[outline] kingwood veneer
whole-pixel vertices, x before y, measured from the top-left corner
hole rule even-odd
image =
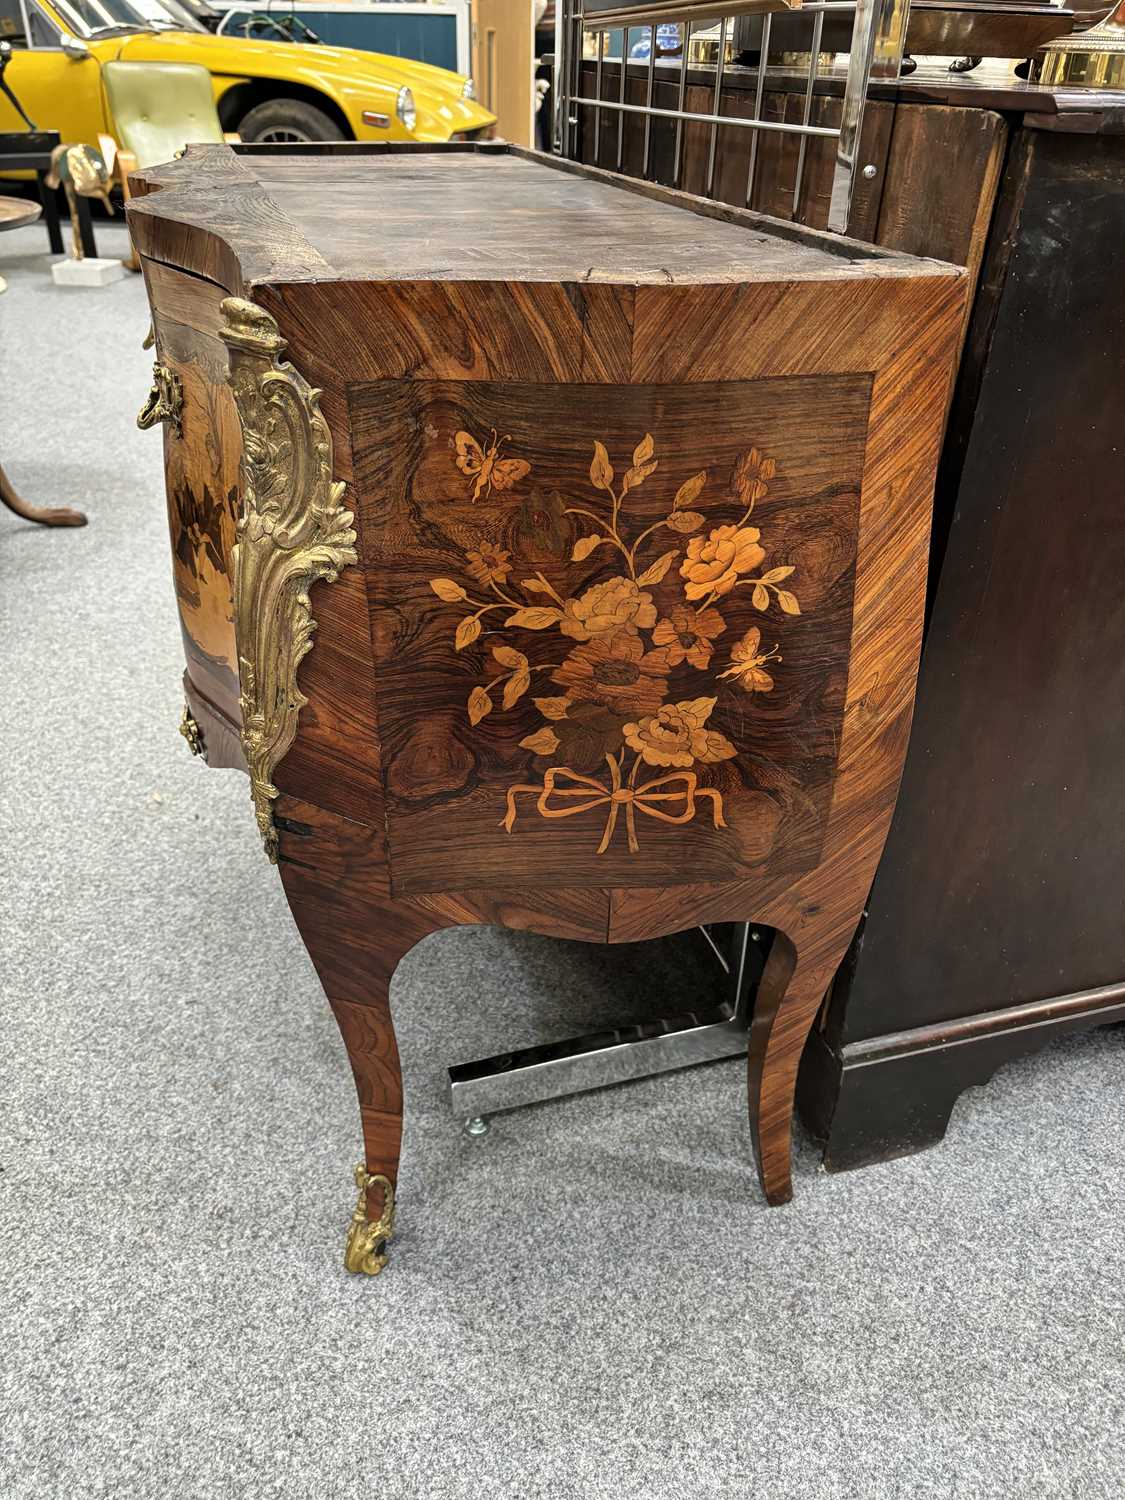
[[[750,1052],[749,1105],[761,1181],[771,1203],[790,1197],[790,1129],[796,1068],[811,1020],[856,925],[884,839],[906,745],[917,662],[932,481],[965,289],[959,270],[824,236],[511,148],[341,149],[302,154],[206,147],[139,180],[129,215],[153,306],[158,376],[143,422],[164,421],[169,515],[187,666],[185,731],[213,765],[246,765],[262,836],[343,1033],[357,1083],[366,1149],[346,1264],[373,1272],[385,1262],[401,1138],[402,1088],[387,991],[398,958],[429,931],[484,921],[597,942],[636,941],[711,921],[754,919],[779,929],[756,1008]]]

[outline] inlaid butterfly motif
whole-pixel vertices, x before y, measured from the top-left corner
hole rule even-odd
[[[765,652],[761,648],[761,630],[753,626],[745,634],[741,641],[731,649],[731,667],[718,674],[718,679],[735,679],[746,693],[772,691],[775,679],[764,668],[767,662],[781,659],[776,648]]]
[[[484,447],[473,438],[471,434],[463,430],[456,432],[454,439],[457,455],[457,467],[465,474],[476,480],[471,498],[474,503],[483,491],[487,496],[494,489],[501,491],[509,489],[530,471],[531,464],[524,460],[499,457],[502,445],[511,440],[508,434],[498,438],[496,428],[491,428],[491,442]]]

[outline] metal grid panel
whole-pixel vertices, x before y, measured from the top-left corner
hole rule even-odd
[[[665,109],[654,104],[658,65],[664,81],[676,79],[676,64],[657,63],[659,16],[645,15],[643,28],[624,19],[584,11],[585,0],[555,0],[554,149],[564,156],[574,156],[579,140],[580,110],[592,111],[594,160],[601,160],[604,115],[616,120],[616,166],[622,171],[626,115],[644,116],[643,177],[652,177],[652,121],[675,120],[673,185],[681,185],[684,123],[710,125],[705,182],[705,195],[714,196],[719,127],[750,131],[745,203],[750,206],[754,191],[761,134],[770,132],[797,137],[799,144],[792,200],[794,218],[798,215],[810,137],[831,138],[836,145],[827,228],[840,234],[847,231],[858,168],[857,156],[869,78],[898,76],[909,11],[909,0],[807,0],[795,14],[812,19],[801,120],[766,120],[763,111],[771,37],[771,13],[762,14],[752,114],[748,117],[720,113],[731,19],[720,17],[710,112],[685,110],[693,27],[701,24],[688,19],[679,20],[680,49],[677,107]],[[838,127],[811,123],[825,14],[854,13]],[[649,31],[645,103],[627,103],[629,36],[637,30]],[[621,33],[618,97],[602,98],[603,71],[610,32]],[[592,37],[595,78],[593,99],[583,92],[582,63],[587,56],[586,37]],[[669,20],[675,20],[675,0],[669,0]]]

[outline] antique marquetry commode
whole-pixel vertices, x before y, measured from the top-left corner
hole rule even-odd
[[[351,1270],[380,1270],[392,1228],[403,1097],[387,988],[400,955],[435,928],[482,921],[603,943],[655,937],[708,921],[754,919],[778,929],[754,1014],[749,1067],[750,1116],[761,1180],[771,1203],[790,1197],[790,1124],[797,1062],[816,1010],[855,928],[885,836],[907,740],[919,643],[932,481],[965,292],[960,271],[812,232],[505,146],[199,149],[138,179],[128,219],[143,262],[155,327],[156,382],[141,425],[163,422],[174,573],[187,658],[184,733],[211,765],[247,768],[260,831],[343,1033],[359,1092],[365,1151],[345,1261]]]

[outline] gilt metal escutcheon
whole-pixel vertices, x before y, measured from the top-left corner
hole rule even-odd
[[[165,365],[155,362],[153,369],[153,383],[148,396],[137,417],[137,426],[143,430],[147,430],[164,421],[169,422],[177,436],[183,436],[182,420],[183,400],[182,385],[178,376]]]

